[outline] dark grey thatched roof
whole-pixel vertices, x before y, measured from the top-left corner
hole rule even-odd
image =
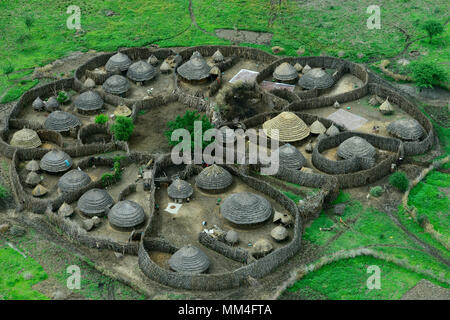
[[[132,64],[129,68],[127,72],[127,77],[132,80],[137,82],[141,82],[149,80],[155,77],[156,73],[156,69],[153,66],[146,62],[142,60]]]
[[[55,97],[51,97],[44,103],[45,109],[46,111],[51,112],[57,110],[59,107],[59,103]]]
[[[187,182],[183,180],[179,179],[176,179],[175,181],[171,183],[167,190],[169,197],[173,199],[185,199],[191,197],[193,193],[193,189],[191,185]]]
[[[209,267],[210,263],[208,258],[205,253],[198,248],[189,244],[188,246],[183,247],[174,253],[168,261],[170,266],[174,271],[184,273],[199,274],[205,272]]]
[[[120,94],[126,93],[129,89],[130,85],[127,79],[127,78],[124,77],[120,75],[114,75],[110,77],[103,83],[102,87],[107,93],[119,95]]]
[[[53,173],[64,172],[69,170],[73,162],[71,157],[66,153],[62,151],[58,150],[52,150],[47,153],[43,157],[40,162],[40,166],[42,170]]]
[[[37,110],[41,110],[44,109],[44,102],[39,98],[41,97],[38,97],[33,101],[32,105],[33,109]]]
[[[132,63],[128,56],[125,54],[118,52],[118,53],[112,56],[111,57],[108,61],[105,66],[106,71],[111,72],[113,72],[117,70],[117,69],[121,71],[126,71]]]
[[[47,129],[59,132],[69,131],[71,129],[77,127],[81,125],[81,121],[73,114],[62,111],[54,111],[48,116],[43,126]]]
[[[302,88],[309,89],[323,89],[331,87],[334,83],[333,78],[328,73],[323,70],[319,68],[314,68],[307,72],[299,79],[298,83]]]
[[[59,189],[63,192],[72,192],[77,191],[93,182],[88,174],[78,169],[74,169],[66,173],[59,179],[58,184]]]
[[[113,206],[109,212],[108,217],[109,222],[113,227],[122,228],[130,228],[135,227],[141,224],[145,221],[145,214],[143,208],[137,203],[133,201],[129,200],[125,200],[119,202]]]
[[[240,193],[232,194],[226,198],[220,207],[220,211],[224,218],[238,225],[249,225],[264,222],[271,216],[273,210],[269,201],[263,197],[253,193],[247,192],[242,192]]]
[[[233,180],[231,175],[228,171],[221,167],[214,164],[210,166],[203,169],[200,173],[195,179],[197,187],[207,190],[221,190],[226,188],[231,185]]]
[[[185,79],[190,80],[201,80],[206,79],[209,75],[211,68],[206,62],[199,52],[194,52],[190,60],[186,62],[177,69],[178,74]]]
[[[36,172],[40,170],[39,163],[39,162],[35,160],[30,160],[32,161],[29,161],[25,167],[25,169],[29,171]]]
[[[337,155],[342,158],[347,159],[354,157],[354,156],[371,158],[375,157],[376,149],[368,142],[364,139],[355,135],[354,137],[349,138],[340,144],[337,150]]]
[[[298,77],[298,73],[296,69],[290,64],[287,62],[283,63],[277,67],[273,73],[273,77],[278,80],[281,81],[289,81],[294,80]]]
[[[104,103],[103,100],[97,92],[93,91],[86,91],[81,94],[75,99],[74,104],[77,109],[85,111],[91,111],[100,110],[103,106]]]
[[[279,150],[279,164],[284,167],[294,169],[299,169],[305,165],[306,161],[306,160],[302,153],[297,149],[295,147],[288,143],[286,143],[286,144],[280,147]]]
[[[105,214],[105,210],[109,209],[113,203],[113,199],[106,190],[94,188],[86,192],[79,198],[77,206],[82,213],[89,216],[101,216]]]
[[[411,140],[411,141],[420,139],[424,133],[424,129],[417,120],[413,119],[405,119],[401,120],[397,120],[391,123],[387,127],[387,131],[391,134],[403,140]]]

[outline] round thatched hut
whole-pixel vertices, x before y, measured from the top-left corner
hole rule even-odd
[[[137,203],[133,201],[129,200],[123,200],[114,205],[111,209],[108,214],[108,219],[111,226],[117,229],[128,229],[138,227],[145,222],[145,216],[144,209]]]
[[[311,89],[325,89],[331,87],[334,83],[333,77],[326,72],[320,68],[314,68],[307,72],[299,79],[298,83],[302,88],[310,90]]]
[[[140,61],[133,63],[129,68],[127,72],[127,77],[132,80],[138,83],[143,83],[152,79],[156,76],[156,69],[150,64],[144,61],[140,60]]]
[[[285,62],[281,64],[274,70],[273,75],[273,77],[278,81],[289,83],[293,83],[297,80],[298,76],[298,72],[297,71],[292,65],[287,62]]]
[[[339,129],[333,124],[325,131],[326,135],[331,136],[332,136],[336,135],[340,133]]]
[[[44,102],[39,98],[41,97],[37,97],[33,102],[32,104],[32,108],[37,111],[41,111],[43,110],[45,106],[44,107]]]
[[[388,99],[390,98],[386,98],[386,100],[380,105],[379,110],[382,114],[388,115],[393,113],[394,112],[394,108],[391,104]]]
[[[166,74],[171,73],[172,69],[169,64],[165,61],[164,60],[160,67],[160,72]]]
[[[188,199],[192,196],[193,192],[193,188],[192,187],[189,183],[185,181],[180,179],[176,179],[176,180],[172,182],[169,186],[167,190],[168,194],[169,197],[177,202],[181,202],[184,200]]]
[[[159,62],[157,57],[156,56],[152,54],[149,58],[148,57],[147,63],[151,64],[152,66],[156,66]]]
[[[65,202],[60,206],[60,208],[58,210],[58,214],[64,217],[69,217],[74,213],[74,209],[70,205]]]
[[[42,143],[38,135],[35,131],[30,129],[24,128],[14,133],[10,142],[11,146],[30,149],[31,148],[35,148],[39,147]]]
[[[38,184],[32,191],[32,195],[35,197],[41,197],[47,194],[48,192],[48,191],[45,187],[40,184]]]
[[[304,166],[306,162],[306,160],[302,153],[296,148],[287,142],[286,144],[285,144],[279,148],[279,164],[284,167],[297,170]]]
[[[222,62],[224,60],[224,56],[223,55],[220,51],[221,50],[217,50],[212,56],[213,61],[217,63],[220,62]]]
[[[64,172],[70,169],[73,162],[71,157],[66,153],[62,151],[58,150],[51,150],[43,156],[40,162],[40,168],[46,172],[55,173]]]
[[[236,231],[232,230],[230,230],[226,233],[225,237],[225,241],[229,244],[234,245],[238,243],[239,241],[239,235]]]
[[[268,200],[263,197],[253,193],[247,192],[239,192],[241,193],[236,193],[229,196],[225,199],[220,207],[220,212],[225,219],[237,225],[253,225],[261,223],[269,219],[273,211],[272,206]]]
[[[294,65],[295,70],[299,73],[303,70],[303,66],[301,64],[297,63]]]
[[[364,139],[355,135],[354,137],[349,138],[340,144],[337,150],[337,155],[344,159],[349,159],[356,156],[363,157],[374,158],[376,154],[376,149],[368,142]]]
[[[102,108],[104,104],[104,102],[100,95],[97,92],[90,90],[82,93],[75,99],[74,104],[78,112],[87,114],[99,112]]]
[[[258,239],[253,246],[253,255],[257,257],[261,257],[266,255],[272,251],[273,250],[273,246],[268,240],[264,239]]]
[[[35,172],[29,172],[26,178],[25,183],[27,185],[31,187],[35,187],[37,185],[41,182],[41,179],[39,175]]]
[[[301,140],[305,138],[310,135],[310,130],[304,121],[295,114],[291,112],[283,112],[275,117],[267,121],[263,125],[263,129],[266,135],[273,139],[275,139],[284,142],[292,142]],[[275,131],[271,130],[278,130],[278,136]]]
[[[93,79],[89,78],[87,78],[83,84],[85,88],[91,89],[95,87],[96,85],[95,81]]]
[[[423,136],[424,132],[423,128],[417,120],[413,119],[404,119],[398,120],[390,123],[387,127],[387,131],[394,136],[403,140],[411,141],[418,140]]]
[[[310,132],[314,134],[324,134],[326,131],[326,127],[318,120],[317,120],[313,122],[310,127]]]
[[[70,113],[62,111],[55,111],[50,113],[47,118],[43,126],[47,129],[59,132],[69,132],[70,130],[81,126],[81,121],[74,115]]]
[[[92,181],[89,175],[83,171],[76,169],[74,169],[64,174],[59,180],[58,183],[58,187],[61,192],[65,193],[78,191],[84,187],[90,184]]]
[[[196,50],[193,54],[189,61],[186,62],[179,67],[178,67],[177,71],[181,78],[184,80],[195,83],[202,82],[206,80],[209,77],[211,68],[206,62],[204,58]]]
[[[118,53],[110,57],[105,66],[106,71],[109,72],[115,72],[118,70],[122,72],[126,71],[132,63],[128,56],[127,55],[120,52],[118,52]]]
[[[130,87],[128,80],[124,77],[120,75],[113,75],[110,77],[103,83],[102,88],[103,88],[105,92],[112,94],[121,96],[125,96],[128,91]]]
[[[58,110],[60,105],[56,98],[52,96],[45,102],[44,103],[45,110],[48,112],[52,112]]]
[[[177,272],[183,273],[198,274],[205,272],[209,267],[210,263],[208,258],[205,253],[198,248],[189,244],[188,246],[183,247],[174,253],[168,261],[171,269]]]
[[[38,172],[40,169],[39,162],[35,160],[30,160],[25,167],[26,170],[32,172]]]
[[[271,237],[277,241],[283,241],[287,239],[288,237],[288,232],[286,228],[282,226],[277,226],[271,230]]]
[[[211,165],[211,166],[204,168],[196,178],[195,181],[198,188],[211,192],[220,192],[224,190],[229,187],[232,183],[233,179],[231,174],[225,169],[215,164]]]
[[[96,188],[89,190],[82,195],[79,199],[77,205],[78,209],[85,215],[90,217],[97,216],[101,216],[105,215],[106,211],[113,205],[113,200],[107,191],[102,189]]]

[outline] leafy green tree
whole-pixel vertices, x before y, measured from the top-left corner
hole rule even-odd
[[[391,185],[392,185],[401,191],[403,191],[403,192],[407,190],[409,186],[409,180],[405,173],[401,171],[397,171],[390,176],[389,181]]]
[[[445,69],[441,66],[437,64],[428,62],[418,61],[413,61],[409,66],[409,71],[417,86],[421,88],[430,88],[434,85],[446,81],[448,77]]]
[[[113,133],[116,140],[123,141],[128,141],[132,134],[134,129],[134,125],[132,119],[127,117],[122,116],[118,116],[115,121],[115,123],[111,126],[111,130]]]
[[[7,197],[8,195],[8,191],[4,186],[0,185],[0,199],[3,199]]]
[[[214,127],[205,115],[198,114],[198,111],[192,111],[186,110],[184,116],[177,116],[175,120],[167,122],[168,130],[164,133],[168,140],[169,145],[172,146],[178,145],[179,141],[172,141],[171,137],[173,132],[178,129],[186,129],[190,133],[191,137],[191,147],[193,151],[195,149],[194,132],[194,121],[201,121],[202,129],[202,150],[213,141],[203,141],[203,135],[206,130],[214,128]]]
[[[104,114],[100,114],[95,117],[95,123],[99,124],[103,124],[107,123],[109,119],[107,115]]]
[[[435,20],[428,20],[422,25],[422,29],[426,31],[429,37],[429,43],[432,43],[432,40],[433,36],[443,33],[444,29],[443,25],[439,22]]]

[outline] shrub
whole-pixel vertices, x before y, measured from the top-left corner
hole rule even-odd
[[[111,130],[113,133],[116,140],[123,141],[128,141],[132,134],[134,129],[134,125],[131,118],[126,117],[122,116],[118,116],[115,121],[115,123],[111,126]]]
[[[28,29],[29,29],[33,26],[34,22],[34,17],[31,15],[26,15],[24,19],[25,24]]]
[[[433,36],[443,33],[444,29],[443,25],[439,22],[435,20],[428,20],[422,25],[422,29],[426,31],[429,37],[429,42],[432,43],[432,40]]]
[[[4,186],[0,185],[0,199],[3,199],[7,197],[8,195],[8,191]]]
[[[106,186],[113,184],[113,183],[118,181],[121,179],[122,175],[121,160],[123,158],[118,156],[114,158],[114,162],[113,171],[112,173],[104,173],[101,178],[103,185]]]
[[[64,103],[68,101],[69,97],[67,93],[63,91],[59,91],[57,96],[56,99],[59,103]]]
[[[404,172],[400,171],[398,171],[396,172],[390,176],[389,181],[391,185],[392,185],[401,191],[403,191],[403,192],[407,190],[409,186],[409,180]]]
[[[427,216],[423,214],[420,214],[417,219],[417,220],[419,224],[422,228],[425,228],[428,223],[429,225],[429,220]]]
[[[380,186],[376,186],[370,189],[370,195],[371,195],[375,197],[380,197],[383,193],[383,188]]]
[[[95,117],[95,123],[99,124],[103,124],[107,123],[109,119],[107,115],[104,114],[100,114]]]
[[[3,66],[2,70],[3,72],[7,77],[9,80],[9,75],[13,72],[14,72],[15,69],[13,65],[12,64],[8,64],[8,65]]]
[[[434,63],[426,62],[414,61],[409,66],[409,71],[417,86],[423,88],[430,88],[434,85],[440,82],[445,82],[447,79],[447,75],[446,71],[443,67],[439,65]]]

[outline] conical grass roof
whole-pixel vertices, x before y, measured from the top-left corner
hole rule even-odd
[[[298,83],[302,88],[310,90],[311,89],[325,89],[331,87],[334,83],[333,77],[326,72],[320,68],[314,68],[307,72],[299,79]]]
[[[58,214],[64,217],[68,217],[72,215],[74,213],[74,209],[70,205],[65,202],[60,206],[60,208],[58,210]]]
[[[376,153],[376,149],[368,142],[364,139],[355,135],[354,137],[349,138],[340,144],[337,150],[337,155],[344,159],[349,159],[356,156],[361,157],[366,157],[371,158],[375,157]]]
[[[324,134],[326,132],[326,128],[318,119],[311,124],[310,129],[311,133],[316,134]]]
[[[39,184],[32,190],[32,195],[35,197],[40,197],[46,195],[48,192],[48,190],[43,186]]]
[[[35,172],[29,172],[26,178],[25,183],[28,185],[33,187],[37,185],[41,182],[40,176]]]
[[[302,153],[297,149],[293,146],[291,144],[287,143],[288,144],[285,144],[279,148],[279,162],[280,166],[281,166],[292,169],[299,169],[305,165],[306,161],[306,160]]]
[[[286,228],[282,226],[276,226],[278,227],[273,228],[271,232],[271,237],[276,240],[278,241],[282,241],[288,238],[288,232]]]
[[[127,70],[132,63],[128,56],[127,55],[120,52],[118,52],[118,53],[110,57],[105,66],[106,71],[111,72],[115,72],[116,70],[125,71]]]
[[[301,72],[303,70],[303,66],[301,64],[297,63],[294,65],[294,69],[295,68],[297,72]]]
[[[210,263],[208,258],[205,253],[198,248],[189,244],[188,246],[183,247],[174,253],[168,261],[171,269],[177,272],[184,273],[195,274],[199,274],[205,272],[209,267]]]
[[[148,63],[154,66],[156,66],[158,63],[159,62],[157,57],[156,56],[152,54],[148,59],[147,62]]]
[[[270,253],[273,249],[273,246],[268,240],[264,239],[259,239],[258,242],[257,240],[253,246],[254,253],[255,252],[259,254],[266,254]]]
[[[94,88],[96,85],[95,81],[93,79],[89,78],[87,78],[84,83],[83,85],[87,88]]]
[[[326,135],[331,136],[333,136],[340,133],[339,129],[335,126],[334,125],[333,123],[326,131]]]
[[[142,82],[147,81],[154,78],[156,75],[156,69],[150,64],[146,62],[141,60],[132,64],[128,69],[127,73],[127,77],[132,80],[138,82]]]
[[[91,217],[96,216],[102,216],[105,214],[106,210],[110,208],[113,204],[113,200],[107,191],[102,189],[95,188],[90,190],[89,190],[82,195],[79,199],[77,205],[78,209],[84,214]]]
[[[38,135],[35,131],[30,129],[24,128],[14,133],[10,143],[11,145],[12,146],[29,149],[30,148],[35,148],[39,147],[42,143]]]
[[[39,111],[44,109],[44,102],[39,98],[41,97],[37,97],[33,102],[32,104],[32,108],[35,110]]]
[[[52,112],[59,109],[59,103],[56,98],[52,96],[45,102],[44,103],[45,110],[49,112]]]
[[[74,115],[70,113],[62,111],[55,111],[50,113],[45,122],[43,126],[47,129],[59,132],[63,132],[68,131],[81,125],[81,121]]]
[[[399,138],[403,140],[407,140],[411,141],[418,140],[423,136],[424,132],[423,128],[417,120],[413,119],[404,119],[398,120],[390,123],[387,127],[387,131],[394,136]]]
[[[167,190],[168,194],[169,197],[173,199],[185,199],[191,197],[193,193],[193,189],[191,185],[187,182],[183,180],[179,179],[174,180],[169,186]]]
[[[226,233],[225,237],[225,241],[230,244],[235,244],[239,242],[239,234],[237,232],[233,230],[230,230]]]
[[[282,112],[277,116],[267,121],[263,125],[263,129],[266,135],[273,139],[278,140],[284,142],[290,142],[297,141],[301,140],[305,138],[310,135],[310,130],[303,120],[295,114],[291,112]],[[275,132],[271,133],[271,130],[278,130],[279,134],[277,136]]]
[[[231,185],[233,180],[231,175],[226,169],[214,164],[210,166],[205,168],[204,168],[196,178],[195,180],[196,186],[202,189],[211,191],[216,190],[222,190],[226,188]]]
[[[241,193],[236,193],[229,196],[224,200],[220,207],[220,212],[225,219],[237,225],[250,225],[263,222],[270,218],[273,211],[272,206],[268,200],[263,197],[253,193],[247,192],[239,192]]]
[[[177,69],[178,74],[183,78],[187,80],[202,80],[208,78],[211,67],[207,64],[205,60],[198,52],[194,52],[193,56],[186,62]]]
[[[136,227],[142,224],[145,220],[145,216],[144,209],[137,203],[133,201],[129,200],[123,200],[114,205],[109,212],[108,217],[111,226],[118,228],[131,228]]]
[[[224,60],[224,56],[223,55],[220,51],[221,50],[217,50],[212,56],[212,57],[215,63],[216,62],[222,62]]]
[[[59,180],[58,185],[59,189],[64,193],[77,191],[86,186],[90,184],[92,181],[89,175],[83,171],[76,169],[74,169],[64,174]]]
[[[394,112],[394,108],[389,101],[388,98],[380,105],[379,110],[380,112],[384,114],[392,114]]]
[[[290,64],[288,62],[284,62],[277,67],[273,73],[273,77],[277,80],[282,81],[289,81],[294,80],[298,77],[298,73],[296,69]]]
[[[86,111],[97,111],[102,109],[104,102],[103,100],[97,92],[91,90],[82,93],[75,99],[74,103],[75,107],[79,110]]]
[[[36,172],[40,170],[39,162],[35,160],[30,160],[32,161],[29,161],[25,167],[25,168],[27,171]]]
[[[160,67],[160,71],[163,73],[167,73],[171,72],[172,69],[169,64],[165,61],[164,60]]]
[[[127,79],[124,77],[120,75],[113,75],[107,79],[103,84],[102,87],[105,91],[106,92],[111,94],[118,95],[126,93],[129,89],[130,85]]]
[[[58,150],[52,150],[47,153],[43,157],[40,162],[40,168],[45,171],[52,173],[64,172],[70,169],[73,163],[72,158],[66,153],[62,151]]]
[[[304,74],[305,74],[311,70],[313,69],[307,64],[303,67],[302,72]]]
[[[122,116],[127,117],[131,115],[132,113],[131,109],[129,108],[125,105],[119,105],[114,111],[114,115],[117,116]]]

